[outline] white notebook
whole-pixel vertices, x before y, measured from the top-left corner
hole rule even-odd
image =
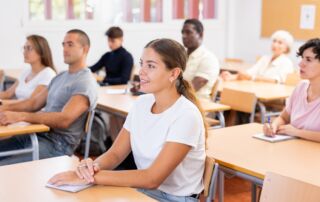
[[[79,185],[64,185],[58,186],[47,183],[46,186],[47,187],[48,187],[61,190],[71,192],[78,192],[87,188],[93,186],[93,184]]]
[[[292,139],[296,139],[296,137],[287,135],[280,135],[278,134],[273,137],[270,137],[263,134],[265,133],[258,133],[252,136],[255,138],[257,138],[265,141],[272,142],[276,142],[288,140]]]
[[[106,88],[105,93],[110,94],[126,94],[127,90],[128,89],[107,89]]]

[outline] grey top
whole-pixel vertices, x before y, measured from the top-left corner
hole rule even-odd
[[[88,98],[90,105],[90,109],[94,109],[96,105],[98,93],[98,86],[89,68],[85,68],[75,73],[70,73],[67,71],[62,72],[55,77],[50,84],[48,88],[48,93],[47,102],[44,111],[47,112],[61,112],[66,103],[70,100],[72,96],[77,95],[82,95]],[[66,129],[56,128],[52,128],[47,137],[55,144],[61,145],[61,143],[68,146],[68,151],[74,151],[84,133],[84,128],[88,112],[84,113],[77,119]]]

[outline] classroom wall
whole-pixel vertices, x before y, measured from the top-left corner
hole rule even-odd
[[[260,36],[261,22],[262,4],[262,0],[229,0],[228,5],[228,11],[227,15],[229,32],[228,33],[228,41],[233,42],[228,44],[228,49],[227,53],[228,57],[232,57],[241,58],[248,62],[253,62],[256,60],[257,56],[261,56],[268,53],[271,53],[271,40],[268,38],[263,38]],[[296,51],[303,43],[303,41],[296,41],[290,54],[290,58],[297,64],[298,60],[295,55]]]
[[[108,50],[107,45],[106,38],[104,34],[106,30],[111,24],[104,23],[101,16],[94,22],[81,22],[77,21],[41,23],[28,21],[27,7],[28,7],[27,1],[21,0],[3,1],[0,10],[0,24],[1,28],[0,37],[1,42],[0,51],[1,56],[0,61],[0,67],[5,68],[17,68],[23,66],[23,58],[21,48],[24,43],[26,34],[41,34],[47,38],[52,50],[55,63],[59,71],[67,68],[63,61],[63,57],[61,43],[66,31],[73,28],[79,28],[86,31],[91,39],[92,46],[88,56],[88,64],[92,64],[99,59],[104,52]],[[143,48],[146,43],[156,38],[166,37],[181,41],[181,31],[183,20],[177,20],[162,24],[150,23],[124,24],[119,25],[124,29],[125,34],[124,45],[133,55],[137,66]],[[227,39],[226,34],[226,5],[225,1],[220,1],[218,5],[218,10],[219,20],[203,22],[205,26],[204,42],[208,49],[212,51],[220,58],[224,58],[226,54],[226,50],[225,43]],[[97,9],[101,8],[109,1],[100,0]],[[164,4],[171,5],[171,0],[164,0]],[[12,19],[12,23],[8,24],[7,19]],[[104,15],[103,10],[99,14]]]

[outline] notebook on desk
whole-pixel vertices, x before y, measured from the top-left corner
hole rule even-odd
[[[64,185],[58,186],[47,183],[46,186],[47,187],[61,190],[75,193],[90,187],[94,185],[93,184],[79,185]]]
[[[273,136],[275,137],[270,137],[263,134],[265,133],[258,133],[254,135],[253,136],[253,137],[258,139],[270,142],[276,142],[288,140],[292,139],[296,139],[296,137],[287,135],[278,135],[280,134]]]

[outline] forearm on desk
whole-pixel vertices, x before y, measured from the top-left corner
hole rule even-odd
[[[43,124],[48,126],[51,128],[67,128],[71,125],[73,121],[72,121],[66,116],[63,113],[59,112],[43,112],[33,113],[25,112],[21,112],[21,121],[30,122],[28,123]]]

